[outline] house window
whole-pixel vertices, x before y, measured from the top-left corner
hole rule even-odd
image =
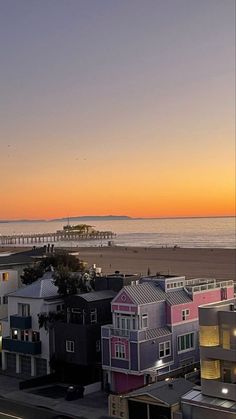
[[[8,297],[7,296],[3,296],[2,301],[3,304],[8,304]]]
[[[147,328],[148,326],[148,315],[147,314],[143,314],[142,317],[142,328]]]
[[[57,312],[61,310],[61,305],[57,305],[56,308],[56,310]]]
[[[37,331],[32,331],[32,342],[36,342],[40,341],[40,333]]]
[[[77,314],[81,314],[81,310],[77,308],[72,308],[71,310],[72,313]],[[67,310],[69,310],[70,311],[69,307]]]
[[[9,277],[9,273],[8,272],[4,272],[2,275],[2,280],[4,281],[8,281]]]
[[[118,329],[127,330],[135,330],[136,328],[136,320],[135,316],[122,314],[121,316],[118,312],[116,315],[115,313],[115,324]]]
[[[29,334],[28,330],[21,330],[21,340],[24,341],[28,342],[29,340]]]
[[[182,310],[182,320],[184,321],[188,319],[190,312],[190,310],[189,309],[186,309]]]
[[[18,306],[18,314],[23,317],[27,317],[30,316],[30,304],[25,304],[19,303]]]
[[[116,344],[115,347],[115,357],[118,358],[125,359],[125,345],[120,343],[118,344]]]
[[[91,309],[90,314],[90,320],[91,324],[97,323],[97,309]]]
[[[163,342],[159,344],[159,358],[162,358],[170,355],[171,353],[171,342],[169,341],[165,341],[167,342]]]
[[[74,347],[75,349],[74,341],[66,340],[66,352],[75,352]]]
[[[17,340],[18,338],[18,330],[17,329],[13,329],[12,332],[12,339]]]
[[[178,336],[178,352],[186,351],[190,350],[194,348],[194,333],[191,333],[187,334]]]
[[[76,308],[72,308],[71,311],[71,317],[69,314],[67,321],[73,323],[84,324],[85,322],[85,315],[84,310],[83,310]]]

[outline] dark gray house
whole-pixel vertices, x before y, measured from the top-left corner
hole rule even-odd
[[[127,273],[125,274],[119,271],[115,271],[113,274],[98,276],[95,279],[95,289],[96,291],[103,290],[113,290],[117,292],[119,292],[124,286],[138,283],[140,279],[140,275],[138,274],[131,274]]]
[[[113,290],[105,290],[68,296],[65,302],[65,320],[56,322],[55,327],[55,353],[53,360],[55,363],[55,368],[60,374],[61,378],[71,382],[86,384],[97,381],[101,379],[101,326],[111,322],[111,302],[116,294]]]

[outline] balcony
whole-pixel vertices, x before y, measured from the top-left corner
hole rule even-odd
[[[11,339],[10,337],[6,337],[2,339],[2,349],[4,350],[25,354],[36,355],[41,354],[41,342],[28,342],[19,340]]]
[[[32,320],[31,316],[25,316],[15,315],[11,315],[10,318],[10,328],[18,329],[23,330],[31,329],[32,327]]]
[[[113,336],[125,337],[129,337],[130,335],[130,330],[120,329],[111,328],[110,330],[110,334]]]
[[[211,359],[218,360],[233,362],[235,362],[236,358],[236,349],[226,349],[221,346],[215,347],[203,347],[201,346],[200,348],[201,358]]]

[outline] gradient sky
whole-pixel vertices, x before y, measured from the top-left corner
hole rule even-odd
[[[233,215],[235,199],[234,184],[235,154],[235,95],[234,72],[235,42],[235,0],[0,0],[0,186],[1,196],[0,219],[21,218],[50,218],[64,216],[103,214],[123,214],[143,217]]]

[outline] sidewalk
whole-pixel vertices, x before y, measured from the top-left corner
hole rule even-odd
[[[62,397],[56,399],[54,398],[44,397],[30,392],[36,388],[24,390],[19,390],[19,379],[12,377],[5,376],[0,374],[0,397],[10,400],[36,407],[42,407],[64,414],[73,416],[79,419],[102,419],[108,417],[108,410],[107,397],[104,393],[100,392],[93,393],[86,396],[82,399],[68,402]],[[44,388],[49,386],[47,384]]]

